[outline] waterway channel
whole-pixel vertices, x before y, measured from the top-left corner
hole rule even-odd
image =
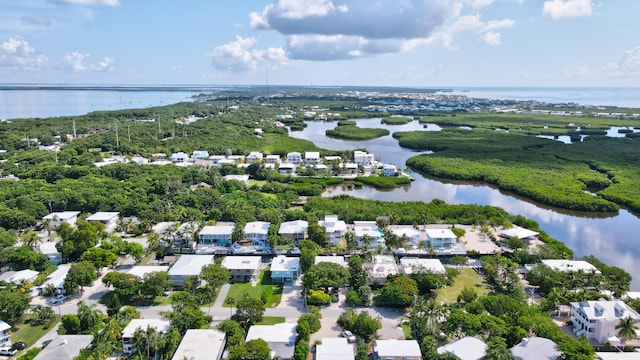
[[[341,186],[328,188],[322,196],[333,196],[344,194],[360,198],[387,201],[420,201],[429,202],[434,199],[440,199],[453,204],[475,204],[497,206],[514,215],[519,214],[538,222],[541,228],[551,236],[563,242],[573,250],[576,257],[594,255],[607,264],[623,268],[633,276],[632,290],[640,290],[640,249],[636,242],[640,225],[640,219],[627,210],[620,210],[618,214],[602,214],[575,212],[547,207],[515,196],[483,184],[447,181],[428,178],[415,172],[410,172],[415,181],[408,186],[389,191],[380,191],[370,187],[365,187],[358,189],[346,189]],[[321,148],[333,150],[350,150],[364,147],[378,159],[386,163],[394,163],[404,170],[406,159],[420,153],[407,149],[401,148],[391,134],[397,131],[440,131],[439,127],[435,125],[424,126],[417,121],[413,121],[405,125],[385,125],[380,123],[380,119],[356,119],[358,127],[383,128],[390,130],[390,135],[368,141],[350,141],[331,138],[326,136],[325,131],[336,126],[336,122],[309,121],[304,131],[291,131],[290,136],[311,141]]]

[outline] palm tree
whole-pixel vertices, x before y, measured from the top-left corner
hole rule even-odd
[[[41,240],[35,231],[29,230],[22,237],[22,242],[24,246],[27,246],[31,248],[36,249],[38,248],[38,244]]]
[[[638,326],[632,317],[629,316],[621,320],[615,327],[618,331],[618,335],[621,339],[623,344],[627,341],[626,340],[635,338],[637,335],[635,330],[638,330]]]

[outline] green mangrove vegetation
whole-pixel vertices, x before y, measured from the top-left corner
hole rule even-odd
[[[376,128],[361,128],[354,125],[338,125],[337,127],[331,130],[326,130],[326,135],[332,137],[351,140],[369,140],[388,135],[390,134],[389,130]]]
[[[407,185],[411,183],[410,179],[406,177],[396,177],[374,176],[369,176],[365,177],[359,176],[355,180],[367,185],[372,186],[378,189],[393,189],[399,186]]]
[[[381,123],[383,124],[392,125],[404,125],[409,123],[414,120],[413,119],[409,117],[403,116],[393,116],[389,117],[385,117],[381,119]]]

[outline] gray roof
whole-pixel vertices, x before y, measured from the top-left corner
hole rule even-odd
[[[467,337],[440,347],[436,349],[438,354],[450,353],[456,356],[462,360],[476,360],[483,359],[486,355],[488,347],[483,341],[473,337],[467,336]]]
[[[510,349],[511,353],[516,359],[523,360],[556,360],[562,353],[556,349],[556,344],[552,341],[548,339],[539,337],[524,338],[521,342]]]
[[[93,339],[93,335],[61,335],[52,340],[33,360],[72,360],[79,355],[81,350],[89,346]]]

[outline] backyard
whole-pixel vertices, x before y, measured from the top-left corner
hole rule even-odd
[[[481,296],[488,294],[489,290],[482,276],[478,274],[471,268],[460,268],[457,276],[453,285],[439,290],[436,299],[437,303],[444,303],[448,304],[457,302],[457,298],[465,287],[469,287],[475,289],[478,295]]]
[[[224,302],[224,307],[231,307],[246,294],[251,297],[261,300],[266,307],[275,307],[280,303],[283,290],[283,286],[279,284],[273,284],[271,281],[271,272],[267,269],[263,269],[260,274],[257,283],[254,287],[251,282],[243,283],[231,284],[226,298]]]

